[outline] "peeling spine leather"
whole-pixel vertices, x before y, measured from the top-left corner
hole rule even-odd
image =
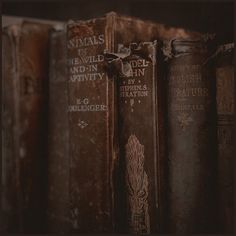
[[[119,74],[119,76],[128,77],[132,76],[132,68],[130,64],[127,60],[128,57],[132,55],[136,55],[144,59],[153,63],[155,63],[156,58],[155,58],[152,53],[153,49],[154,46],[156,49],[157,43],[156,39],[154,42],[142,42],[138,44],[136,43],[130,43],[128,48],[122,44],[118,44],[118,48],[117,53],[108,52],[107,50],[104,50],[104,55],[109,67],[112,69],[114,69],[115,73]]]
[[[212,34],[206,33],[207,34],[203,34],[201,38],[197,40],[189,39],[176,38],[169,40],[164,40],[162,50],[164,56],[164,60],[166,61],[171,59],[173,58],[177,58],[181,56],[184,56],[189,55],[193,52],[188,52],[183,45],[180,52],[176,53],[173,48],[173,44],[176,42],[182,42],[187,44],[188,45],[192,44],[197,43],[204,45],[204,44],[207,45],[207,43],[215,39],[216,34]],[[213,54],[208,57],[206,61],[207,61],[213,57],[214,56],[215,58],[215,55]],[[206,51],[206,48],[202,47],[203,51]]]
[[[215,54],[217,55],[221,53],[224,53],[233,51],[234,47],[234,43],[230,43],[228,44],[220,45],[217,50]]]

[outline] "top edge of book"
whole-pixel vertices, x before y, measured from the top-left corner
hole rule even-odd
[[[19,26],[19,27],[25,23],[29,23],[33,24],[44,25],[52,26],[53,29],[58,30],[64,30],[65,28],[65,22],[61,21],[47,20],[35,18],[27,17],[22,17],[6,15],[2,15],[2,29],[10,27]]]
[[[135,16],[131,16],[123,14],[118,13],[113,11],[111,11],[99,17],[84,20],[80,19],[76,20],[76,19],[71,20],[73,19],[68,20],[66,24],[67,28],[68,28],[81,24],[85,24],[94,23],[98,20],[105,19],[123,19],[130,22],[134,21],[147,24],[154,27],[159,28],[160,31],[170,31],[168,32],[174,31],[178,31],[180,35],[184,35],[183,39],[184,38],[188,38],[188,36],[191,38],[205,38],[210,33],[205,33],[196,31],[189,29],[186,28],[169,25],[152,20],[144,19]],[[179,38],[183,38],[181,37],[176,37]]]
[[[154,25],[162,25],[166,27],[172,28],[173,27],[171,26],[165,25],[165,24],[150,20],[146,19],[143,19],[135,16],[125,15],[127,14],[122,14],[112,11],[107,13],[106,13],[101,16],[92,18],[90,19],[84,19],[86,20],[81,19],[75,20],[77,19],[70,19],[67,21],[67,25],[70,25],[84,23],[88,23],[96,21],[98,19],[105,19],[111,18],[109,19],[115,18],[119,19],[120,18],[124,19],[128,21],[134,21],[132,20],[148,23]],[[173,28],[177,28],[175,27],[174,27]]]

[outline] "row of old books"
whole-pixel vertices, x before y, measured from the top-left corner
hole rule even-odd
[[[61,27],[34,22],[27,22],[11,25],[3,29],[3,44],[2,48],[3,68],[3,123],[1,203],[1,232],[40,233],[44,232],[69,233],[133,233],[138,234],[161,233],[233,233],[233,143],[234,87],[233,54],[234,44],[229,42],[221,47],[217,42],[217,35],[203,34],[117,14],[112,11],[103,17],[84,21],[71,21]]]

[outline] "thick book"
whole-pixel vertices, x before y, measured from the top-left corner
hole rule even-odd
[[[233,177],[234,155],[233,148],[235,133],[234,135],[235,95],[235,87],[234,68],[233,64],[234,48],[234,44],[232,43],[220,45],[217,51],[216,62],[216,89],[217,111],[218,150],[218,178],[219,214],[220,232],[225,233],[233,233],[233,201],[234,197],[233,192]]]
[[[51,25],[28,22],[23,22],[22,24],[9,26],[3,29],[3,56],[4,60],[3,69],[3,122],[3,130],[2,183],[2,205],[5,221],[5,231],[11,233],[42,232],[44,223],[45,194],[45,173],[46,157],[45,148],[46,144],[47,112],[47,102],[48,64],[48,35]]]
[[[216,166],[217,162],[216,149],[216,128],[215,79],[213,61],[209,59],[211,51],[208,46],[211,41],[174,39],[169,45],[171,45],[171,55],[168,64],[167,80],[168,86],[168,121],[167,125],[168,145],[168,199],[168,228],[170,233],[212,233],[217,232],[216,213]]]
[[[113,71],[107,70],[104,58],[104,50],[107,52],[116,53],[118,49],[118,44],[121,43],[126,46],[131,42],[152,41],[156,39],[168,39],[172,37],[176,37],[199,36],[199,34],[186,32],[182,29],[169,28],[163,25],[134,18],[119,15],[113,12],[107,14],[103,17],[85,21],[70,22],[67,27],[68,92],[69,100],[68,110],[69,114],[70,172],[70,197],[72,229],[73,232],[88,232],[92,233],[99,232],[112,232],[116,227],[115,223],[116,213],[116,190],[114,184],[116,177],[118,163],[117,148],[117,129],[116,125],[117,119],[116,103],[117,101],[116,86],[114,80]]]
[[[68,103],[67,80],[66,51],[66,32],[64,28],[50,31],[50,45],[49,52],[50,50],[49,75],[49,97],[48,120],[48,150],[47,173],[47,232],[56,233],[64,233],[69,232],[69,217],[70,213],[69,208],[69,140],[68,117]]]
[[[120,183],[123,187],[125,193],[124,216],[126,232],[136,234],[145,234],[156,233],[160,231],[159,204],[159,184],[158,147],[158,122],[157,83],[160,79],[157,70],[157,66],[159,58],[157,58],[157,42],[142,42],[138,44],[132,42],[127,48],[123,45],[119,45],[117,56],[122,55],[122,58],[117,57],[113,61],[116,65],[118,72],[117,82],[118,84],[118,97],[117,101],[118,113],[118,132],[119,158],[121,167],[120,173],[123,178],[120,178]]]

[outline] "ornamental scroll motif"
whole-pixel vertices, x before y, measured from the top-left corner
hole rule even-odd
[[[135,135],[131,135],[128,140],[128,142],[126,145],[126,184],[128,195],[128,207],[129,211],[128,214],[130,218],[129,221],[129,225],[131,233],[138,234],[150,234],[150,222],[148,210],[148,177],[144,169],[144,147],[139,141]]]

